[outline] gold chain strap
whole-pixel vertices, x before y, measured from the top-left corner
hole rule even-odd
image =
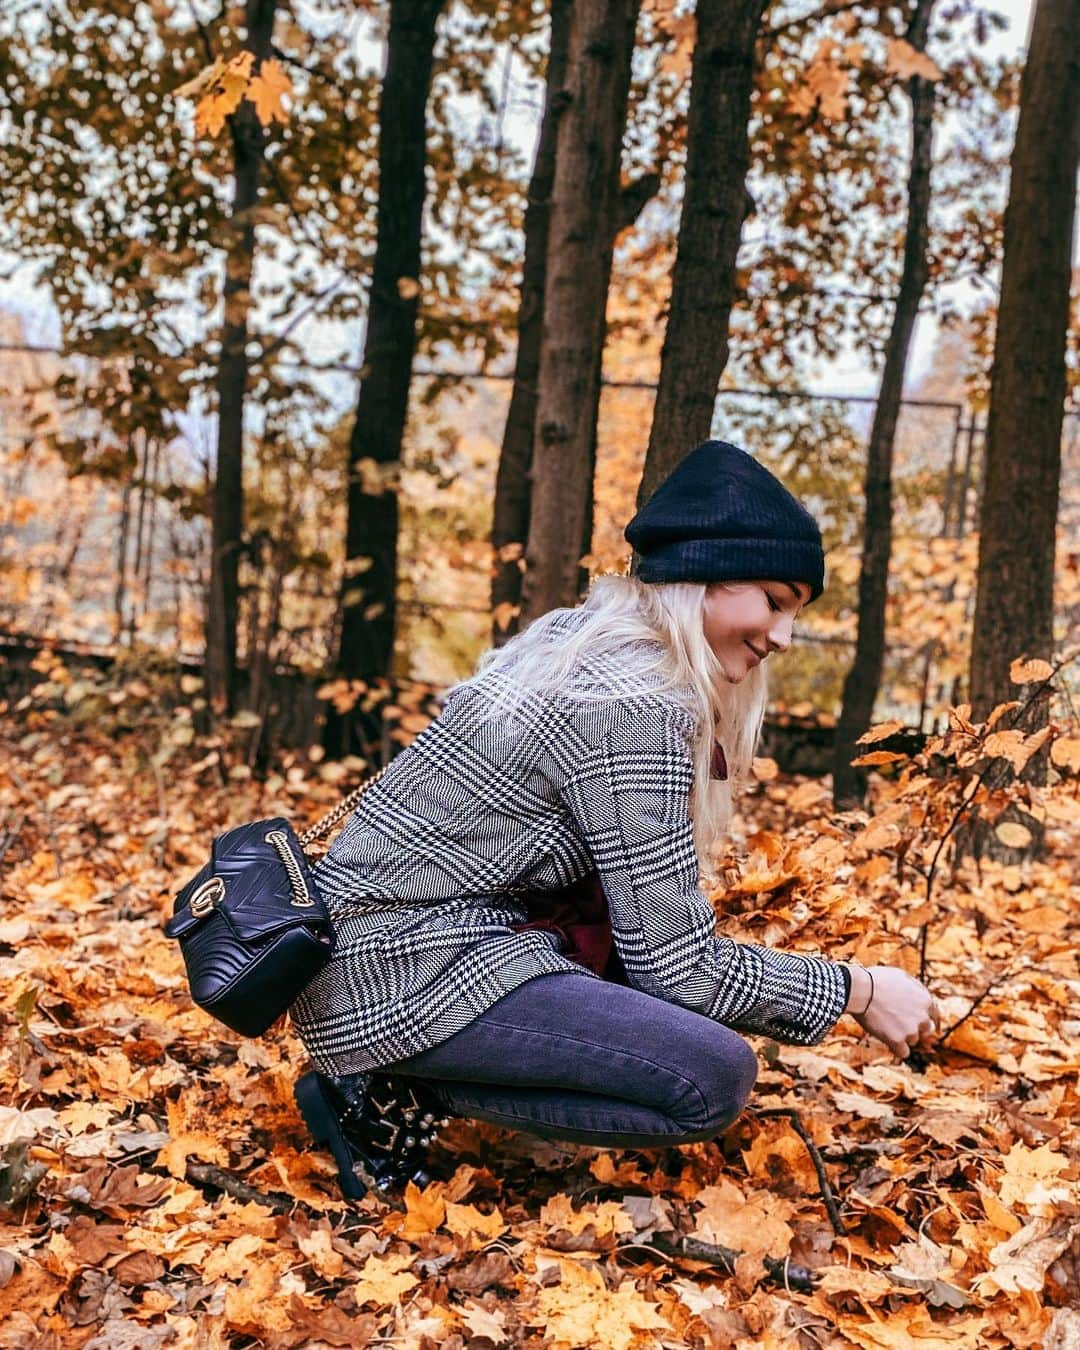
[[[381,777],[389,767],[389,762],[367,780],[352,791],[318,821],[297,838],[302,849],[326,835],[343,819],[354,810],[363,793]]]
[[[302,834],[298,836],[298,841],[302,849],[323,837],[333,829],[336,824],[352,811],[365,791],[381,778],[390,766],[391,760],[367,780],[349,793],[345,798]],[[535,888],[527,884],[519,884],[499,889],[497,894],[509,896],[533,894]]]

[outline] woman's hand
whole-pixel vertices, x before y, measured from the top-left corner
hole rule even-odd
[[[886,1044],[898,1058],[906,1058],[912,1046],[931,1034],[939,1024],[939,1015],[932,996],[922,983],[897,968],[880,965],[867,968],[848,966],[851,976],[851,992],[846,1009],[865,1030]]]

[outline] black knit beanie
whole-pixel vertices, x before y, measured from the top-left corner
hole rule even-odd
[[[744,450],[723,441],[709,440],[692,450],[659,486],[626,527],[625,538],[642,555],[637,575],[641,581],[654,583],[753,580],[802,581],[811,587],[811,601],[822,593],[824,581],[824,556],[818,524],[776,477]]]

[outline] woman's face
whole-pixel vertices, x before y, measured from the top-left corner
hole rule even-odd
[[[811,588],[806,582],[767,581],[715,582],[707,587],[704,608],[704,633],[729,682],[737,683],[773,652],[786,650],[790,645],[794,621],[802,607],[811,597]]]

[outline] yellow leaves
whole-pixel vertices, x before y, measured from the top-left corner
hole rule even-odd
[[[787,1220],[795,1213],[795,1206],[788,1201],[768,1192],[754,1192],[749,1198],[731,1181],[722,1178],[717,1184],[704,1187],[696,1197],[696,1203],[701,1207],[695,1216],[694,1236],[706,1242],[726,1246],[760,1259],[766,1255],[779,1258],[787,1254],[793,1234]]]
[[[497,1207],[490,1215],[485,1215],[473,1206],[446,1201],[444,1227],[452,1233],[468,1239],[469,1249],[474,1250],[482,1248],[506,1231],[507,1225]]]
[[[274,121],[285,123],[289,119],[282,100],[293,92],[291,81],[279,63],[271,58],[262,62],[259,71],[253,75],[254,54],[245,50],[228,59],[220,59],[197,76],[174,90],[174,97],[196,99],[195,127],[197,135],[215,137],[219,135],[227,118],[235,112],[244,98],[251,101],[261,125],[268,126]]]
[[[975,1278],[974,1286],[982,1296],[992,1296],[995,1292],[1018,1293],[1026,1291],[1036,1295],[1042,1290],[1048,1269],[1069,1247],[1080,1240],[1080,1223],[1074,1217],[1060,1219],[1036,1218],[1004,1242],[997,1245],[990,1253],[991,1268]]]
[[[505,1328],[506,1316],[499,1308],[489,1310],[473,1301],[460,1306],[457,1310],[462,1321],[474,1337],[485,1337],[497,1345],[505,1341],[507,1337]]]
[[[354,1287],[354,1295],[358,1306],[373,1303],[382,1306],[392,1306],[397,1304],[405,1293],[416,1286],[420,1280],[407,1270],[416,1258],[413,1252],[383,1256],[373,1255],[368,1258],[361,1270],[360,1279]]]
[[[408,301],[416,299],[420,292],[420,282],[414,277],[402,276],[397,279],[396,285],[397,293],[402,300]]]
[[[285,1275],[284,1269],[290,1261],[290,1253],[281,1253],[249,1265],[243,1286],[228,1285],[224,1303],[225,1318],[229,1325],[238,1331],[254,1334],[285,1331],[292,1324],[288,1309],[282,1302],[281,1294],[297,1287],[295,1279]]]
[[[759,782],[770,782],[776,779],[779,773],[779,768],[775,760],[767,757],[759,757],[752,760],[752,772],[755,779]]]
[[[326,1226],[321,1226],[297,1237],[297,1247],[311,1262],[313,1267],[321,1278],[332,1281],[342,1276],[345,1264],[343,1255],[333,1248],[331,1230]]]
[[[1052,1212],[1055,1203],[1069,1198],[1072,1188],[1067,1184],[1055,1184],[1055,1179],[1069,1167],[1069,1159],[1054,1151],[1047,1145],[1032,1149],[1020,1143],[1014,1144],[1004,1159],[1004,1171],[999,1192],[1000,1201],[1007,1209],[1019,1204],[1035,1215],[1042,1215]]]
[[[891,39],[887,47],[886,70],[905,80],[916,76],[934,83],[944,77],[944,73],[926,53],[918,51],[904,39]]]
[[[569,1198],[561,1193],[551,1198],[541,1209],[540,1220],[542,1227],[554,1230],[563,1230],[572,1235],[580,1235],[592,1226],[598,1239],[615,1236],[620,1233],[635,1231],[633,1221],[621,1204],[606,1202],[596,1205],[589,1205],[579,1212],[575,1212]]]
[[[219,1136],[204,1129],[192,1128],[195,1113],[190,1113],[184,1097],[179,1100],[166,1102],[170,1141],[159,1155],[158,1161],[175,1177],[185,1176],[187,1158],[192,1157],[220,1165],[228,1164],[228,1153]]]
[[[672,1329],[655,1304],[648,1302],[638,1291],[632,1279],[623,1280],[614,1290],[609,1289],[598,1268],[582,1266],[571,1260],[559,1258],[560,1284],[539,1290],[534,1316],[545,1327],[546,1337],[560,1346],[600,1347],[604,1350],[632,1350],[639,1332],[658,1331],[670,1333]]]

